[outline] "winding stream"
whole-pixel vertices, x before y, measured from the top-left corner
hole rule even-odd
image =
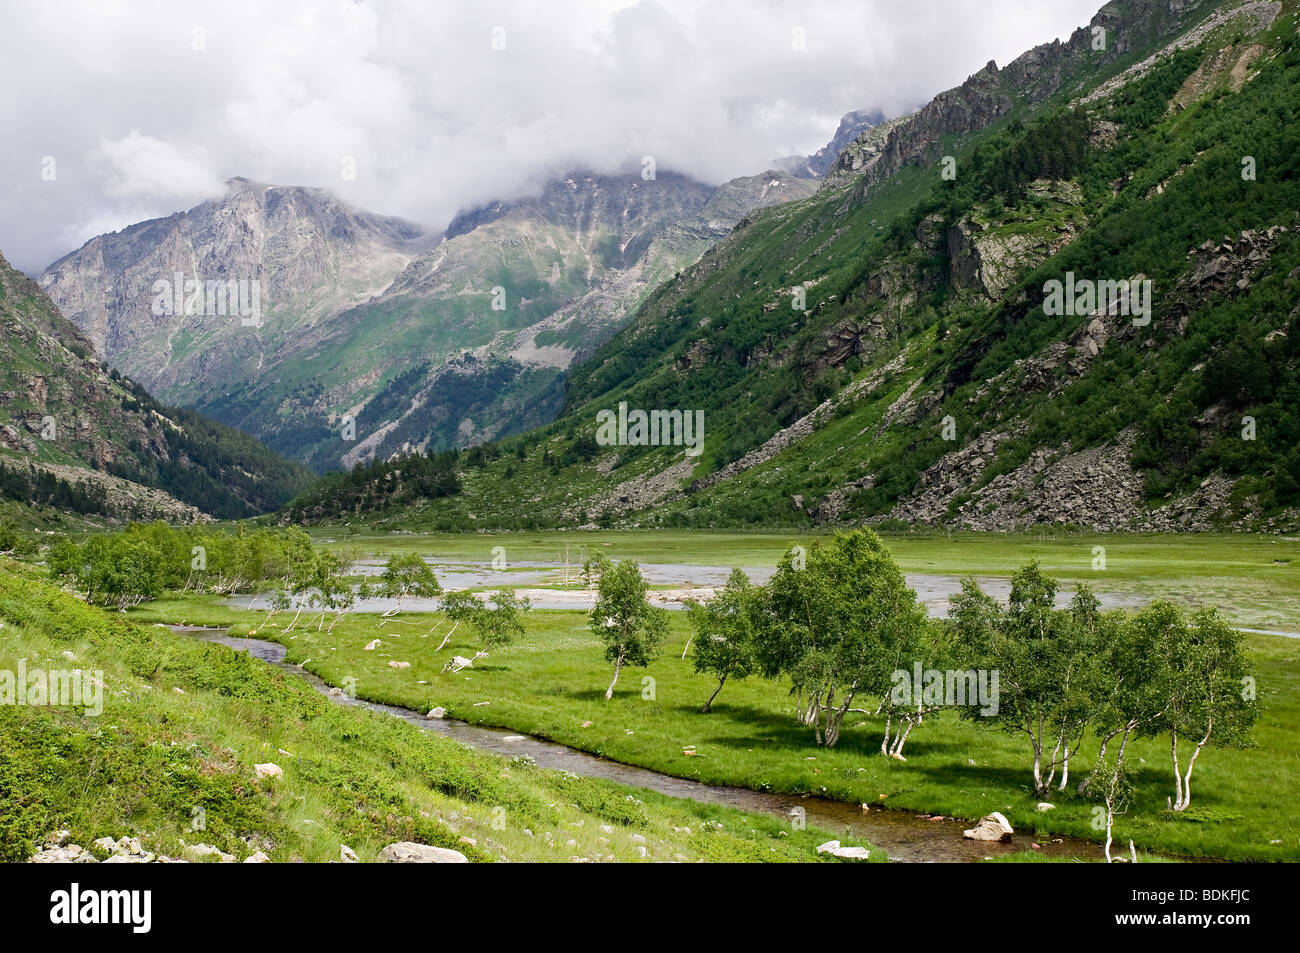
[[[671,796],[789,818],[796,807],[803,808],[807,824],[835,835],[851,833],[886,851],[891,860],[907,862],[975,862],[1006,853],[1031,850],[1032,836],[1017,833],[1009,844],[964,840],[961,832],[971,824],[950,819],[930,820],[909,812],[873,808],[864,814],[859,806],[818,797],[772,793],[693,781],[617,762],[556,743],[498,728],[475,725],[449,718],[431,720],[411,710],[331,693],[331,687],[317,676],[285,661],[286,648],[278,643],[252,638],[230,636],[222,629],[170,626],[171,631],[245,652],[298,677],[335,702],[396,716],[426,731],[442,734],[475,748],[511,757],[529,755],[539,767],[609,780]],[[1043,854],[1097,860],[1101,845],[1072,838],[1044,837],[1040,842]]]

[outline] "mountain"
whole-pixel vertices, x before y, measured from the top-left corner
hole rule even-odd
[[[323,190],[266,186],[235,178],[223,200],[95,239],[47,269],[39,282],[107,360],[161,395],[259,437],[276,450],[324,470],[413,447],[433,450],[490,439],[548,421],[560,408],[564,369],[615,332],[651,287],[694,261],[750,210],[809,194],[813,188],[786,173],[767,173],[714,188],[669,172],[643,179],[639,169],[621,177],[576,173],[546,182],[535,197],[489,204],[456,217],[439,243],[408,223],[351,209]],[[190,278],[257,282],[261,323],[227,313],[185,314],[183,298],[161,316],[177,283]]]
[[[545,427],[460,459],[456,496],[351,516],[447,528],[582,525],[675,526],[929,524],[993,530],[1047,524],[1115,530],[1293,529],[1300,525],[1300,306],[1300,131],[1290,119],[1300,107],[1300,36],[1279,3],[1114,0],[1068,40],[1039,46],[1002,69],[992,64],[872,140],[872,129],[847,146],[815,196],[752,214],[701,259],[649,295],[632,322],[568,374],[563,415]],[[682,412],[703,423],[703,440],[662,445],[611,435],[621,404],[624,411]]]
[[[776,161],[776,167],[802,178],[821,178],[835,165],[838,156],[850,144],[874,128],[887,121],[883,112],[878,109],[870,110],[854,110],[843,116],[835,133],[829,143],[810,156],[788,156]]]
[[[147,221],[92,240],[47,268],[38,281],[64,314],[84,332],[104,360],[168,402],[195,407],[211,403],[214,395],[236,393],[288,357],[310,348],[321,332],[321,325],[340,311],[381,292],[429,241],[412,223],[355,210],[322,189],[274,187],[239,178],[230,180],[226,196],[163,219]],[[242,314],[215,295],[194,313],[184,313],[190,290],[178,309],[171,300],[184,282],[231,282],[248,298],[256,292],[256,321],[248,305]]]
[[[0,256],[0,449],[0,498],[94,518],[195,520],[209,516],[237,518],[273,510],[305,487],[310,477],[304,467],[284,461],[247,436],[188,411],[163,407],[139,384],[102,366],[89,341],[61,314],[37,284],[15,270]]]

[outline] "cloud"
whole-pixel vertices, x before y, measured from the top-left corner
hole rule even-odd
[[[224,191],[223,180],[212,171],[212,162],[205,148],[195,147],[189,150],[132,130],[126,137],[111,141],[103,138],[87,155],[87,167],[107,198],[118,200],[172,201],[186,199],[195,195],[216,196]]]
[[[220,0],[29,3],[1,0],[5,30],[0,36],[0,114],[8,141],[0,162],[0,249],[19,267],[36,272],[102,224],[171,213],[197,204],[229,177],[330,188],[357,205],[441,228],[456,211],[495,198],[512,198],[540,175],[571,166],[613,171],[653,154],[659,169],[675,169],[713,183],[763,170],[775,156],[816,151],[829,139],[842,113],[861,107],[906,112],[995,59],[1002,63],[1087,21],[1101,0],[1061,0],[1028,8],[1018,0],[705,0],[574,0],[565,3],[276,0]],[[45,156],[57,159],[57,178],[41,178]]]

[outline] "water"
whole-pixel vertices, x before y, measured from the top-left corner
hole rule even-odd
[[[519,562],[510,571],[494,570],[483,564],[427,559],[444,589],[509,587],[530,600],[534,608],[588,611],[594,606],[595,593],[588,589],[537,588],[564,582],[564,568],[542,562]],[[726,567],[668,563],[642,564],[642,577],[652,586],[672,588],[650,590],[647,598],[654,604],[670,610],[684,609],[687,598],[710,598],[715,588],[723,587],[732,569]],[[907,584],[916,591],[919,600],[933,618],[945,618],[949,612],[951,599],[961,592],[962,577],[952,575],[906,574]],[[1137,609],[1149,601],[1140,595],[1097,592],[1102,609]],[[1010,596],[1010,579],[980,576],[977,580],[985,593],[1005,603]],[[382,613],[398,607],[395,599],[373,598],[357,602],[353,613]],[[226,602],[233,608],[264,610],[269,607],[269,597],[263,595],[255,598],[233,597]],[[407,612],[438,612],[439,600],[411,598],[404,600],[400,608]],[[742,567],[753,583],[767,584],[774,572],[771,566]],[[375,560],[358,564],[353,571],[359,575],[376,576],[384,570]],[[1057,607],[1067,606],[1074,593],[1065,589],[1057,594]],[[571,568],[568,581],[576,584],[581,577]]]
[[[278,643],[252,638],[230,636],[220,629],[172,626],[173,631],[245,652],[298,677],[335,702],[396,716],[426,731],[442,734],[475,748],[511,757],[528,755],[539,767],[608,780],[698,802],[725,805],[746,811],[790,818],[795,808],[803,808],[807,824],[836,836],[853,834],[884,850],[892,860],[907,862],[974,862],[1012,852],[1032,850],[1033,837],[1017,833],[1009,844],[968,841],[961,834],[970,824],[949,819],[931,820],[909,812],[870,807],[868,814],[856,805],[816,797],[762,792],[743,788],[706,784],[612,761],[553,742],[502,729],[475,725],[449,718],[431,719],[411,710],[331,693],[331,687],[317,676],[285,661],[286,648]],[[1100,858],[1101,845],[1071,838],[1045,838],[1039,841],[1043,854],[1093,860]]]

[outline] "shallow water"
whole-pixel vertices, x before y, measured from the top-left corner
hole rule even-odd
[[[442,734],[475,748],[511,757],[528,755],[541,767],[653,790],[666,795],[788,818],[796,808],[802,808],[807,824],[839,837],[849,832],[870,842],[893,860],[907,862],[974,862],[1011,852],[1031,850],[1032,836],[1016,834],[1010,843],[991,843],[966,840],[961,833],[970,824],[949,819],[933,821],[912,813],[871,807],[867,814],[857,805],[815,797],[771,793],[699,782],[620,763],[558,744],[509,730],[468,724],[451,718],[431,719],[408,709],[332,694],[331,687],[318,677],[285,661],[286,647],[261,639],[229,636],[221,629],[172,626],[173,631],[242,651],[301,678],[335,702],[360,707],[398,717],[426,731]],[[1101,851],[1100,845],[1071,838],[1046,838],[1040,842],[1043,854],[1097,860]]]
[[[534,608],[589,611],[594,604],[594,592],[586,589],[551,589],[538,586],[559,584],[565,579],[565,567],[541,562],[519,562],[511,571],[492,570],[491,565],[427,559],[444,589],[508,587],[529,598]],[[647,594],[651,602],[668,610],[682,610],[687,598],[711,598],[714,588],[723,586],[732,569],[725,567],[668,563],[641,564],[642,575],[651,586],[669,586],[675,588],[653,590]],[[907,574],[905,579],[932,617],[945,618],[950,610],[950,600],[960,592],[963,577],[953,575]],[[1142,608],[1149,600],[1134,594],[1097,592],[1102,608]],[[995,577],[976,578],[984,592],[1004,603],[1010,596],[1010,579]],[[352,611],[365,614],[382,613],[398,607],[395,599],[373,598],[358,602]],[[227,603],[230,607],[263,610],[269,607],[268,596],[230,598]],[[437,612],[439,607],[437,599],[406,599],[400,608],[409,612]],[[770,566],[742,567],[753,583],[768,583],[774,571]],[[359,564],[355,571],[360,575],[377,575],[383,567],[375,561]],[[1068,590],[1057,593],[1057,606],[1067,606],[1073,592]],[[576,584],[580,577],[571,566],[567,577]]]

